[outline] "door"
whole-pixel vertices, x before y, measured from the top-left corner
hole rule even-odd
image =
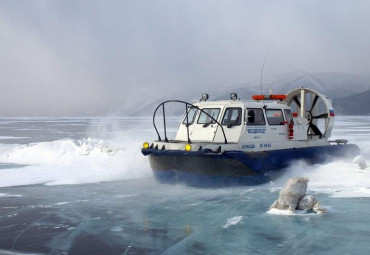
[[[188,107],[187,112],[188,112],[188,116],[186,116],[186,112],[184,113],[183,120],[180,124],[177,132],[175,140],[182,141],[186,141],[188,140],[188,136],[187,133],[189,128],[189,137],[192,132],[194,126],[195,120],[198,115],[199,111],[197,108],[192,107]]]
[[[223,116],[221,124],[224,130],[228,143],[238,143],[239,139],[244,127],[244,123],[243,112],[242,107],[227,107]],[[217,142],[224,142],[224,136],[223,136],[221,128],[217,131]]]
[[[191,141],[200,141],[209,142],[213,141],[218,128],[218,124],[209,116],[212,116],[215,120],[219,121],[220,116],[224,106],[212,106],[212,108],[202,108],[203,111],[201,112],[200,113],[196,123],[193,124],[193,130],[191,131],[190,138]]]

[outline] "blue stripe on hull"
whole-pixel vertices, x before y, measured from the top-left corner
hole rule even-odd
[[[361,154],[359,149],[356,145],[348,144],[346,145],[335,145],[312,147],[278,150],[259,152],[228,151],[220,154],[205,152],[166,151],[151,149],[142,150],[144,155],[150,155],[149,158],[155,177],[159,182],[168,183],[183,183],[193,186],[219,186],[242,185],[256,185],[272,180],[281,173],[281,170],[287,167],[292,160],[304,160],[310,163],[321,163],[327,161],[332,157],[354,156]]]
[[[155,170],[154,175],[157,181],[161,183],[168,184],[184,184],[189,186],[198,187],[218,187],[237,186],[256,185],[265,183],[275,179],[282,172],[277,170],[270,173],[261,174],[253,176],[222,176],[208,175],[204,175],[176,170]]]

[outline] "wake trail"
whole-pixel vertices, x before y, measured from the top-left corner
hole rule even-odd
[[[131,140],[121,144],[117,144],[107,141],[88,138],[79,140],[66,139],[49,142],[42,142],[33,144],[21,145],[2,145],[0,148],[0,162],[19,165],[19,167],[1,169],[0,187],[19,186],[36,184],[57,185],[90,183],[130,179],[144,178],[152,175],[146,158],[141,155],[139,141]]]
[[[289,178],[296,177],[309,177],[308,192],[311,191],[321,193],[326,193],[333,197],[370,197],[370,161],[365,158],[366,166],[365,168],[361,167],[357,158],[353,159],[337,159],[323,164],[309,165],[303,161],[297,161],[292,164],[282,176],[271,183],[264,186],[267,187],[273,186],[272,189],[276,190],[276,187],[282,187],[287,182]]]

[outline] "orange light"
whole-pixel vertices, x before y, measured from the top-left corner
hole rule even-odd
[[[282,94],[273,94],[269,95],[253,95],[252,98],[254,100],[282,100],[286,99],[286,95]]]
[[[253,95],[252,98],[254,100],[264,100],[264,95]]]
[[[270,94],[270,99],[275,100],[282,100],[286,99],[286,95],[282,94],[272,94],[271,96]]]

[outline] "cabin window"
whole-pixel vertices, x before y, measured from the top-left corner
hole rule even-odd
[[[279,125],[283,124],[284,120],[283,114],[281,110],[279,109],[266,109],[266,114],[267,120],[269,125]]]
[[[198,110],[197,108],[191,107],[193,108],[188,108],[188,123],[189,125],[193,124]],[[184,116],[183,124],[186,125],[187,123],[186,112],[185,114],[185,118]]]
[[[292,114],[290,109],[284,109],[285,117],[285,118],[287,122],[291,122],[292,120]]]
[[[222,125],[228,125],[237,126],[241,125],[242,115],[242,109],[240,108],[227,108],[224,115],[222,122]]]
[[[256,108],[258,109],[247,109],[247,116],[246,114],[247,121],[247,125],[266,125],[264,115],[262,109]]]
[[[218,108],[205,108],[201,109],[203,110],[200,115],[197,123],[200,124],[213,124],[217,123],[212,119],[213,117],[216,121],[217,120],[220,112],[220,109]]]

